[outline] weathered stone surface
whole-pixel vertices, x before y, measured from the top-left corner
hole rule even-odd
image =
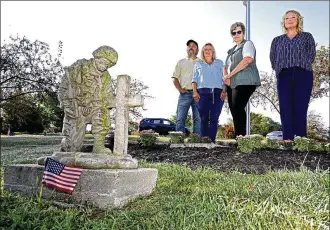
[[[83,59],[77,61],[70,66],[64,68],[65,73],[61,80],[58,95],[59,100],[64,109],[64,113],[63,128],[62,132],[64,136],[61,143],[61,150],[70,152],[81,151],[85,134],[86,123],[92,123],[92,132],[94,139],[93,152],[100,153],[111,153],[110,149],[104,147],[104,139],[110,127],[110,122],[108,113],[108,109],[114,100],[113,92],[111,92],[111,78],[107,69],[115,65],[118,59],[118,54],[114,49],[108,46],[102,46],[93,52],[94,58],[89,60]]]
[[[89,153],[75,152],[77,153],[71,152],[56,152],[51,156],[48,157],[61,163],[72,166],[77,166],[86,169],[120,169],[118,168],[125,169],[134,169],[138,168],[138,161],[127,154],[125,155],[113,155],[101,154]],[[43,157],[38,159],[38,165],[44,165],[47,157]]]
[[[157,169],[147,168],[138,168],[140,169],[124,170],[120,169],[104,170],[98,170],[84,169],[74,191],[71,195],[57,191],[52,189],[44,188],[42,196],[44,198],[59,202],[64,202],[68,204],[84,205],[88,204],[98,208],[118,208],[123,206],[133,199],[138,197],[150,195],[156,186],[157,177],[158,173]],[[26,164],[12,165],[6,167],[4,173],[4,189],[12,192],[16,192],[22,195],[34,196],[40,192],[41,181],[43,173],[43,167],[38,165]]]
[[[117,77],[116,104],[115,126],[114,144],[114,148],[113,153],[120,155],[127,155],[128,137],[128,131],[129,109],[131,107],[138,107],[143,106],[144,102],[143,101],[143,96],[139,95],[130,96],[130,91],[129,91],[131,79],[129,75],[120,75]]]

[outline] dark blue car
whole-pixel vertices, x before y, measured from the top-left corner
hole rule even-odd
[[[173,131],[175,131],[176,124],[173,122],[167,119],[161,118],[145,118],[141,120],[139,126],[139,131],[148,130],[153,130],[161,135],[168,135],[168,132]],[[190,133],[190,129],[189,127],[185,127],[185,132],[188,136]]]

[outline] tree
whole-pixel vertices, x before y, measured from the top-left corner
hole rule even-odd
[[[149,87],[146,85],[141,81],[137,79],[132,79],[130,86],[130,94],[133,95],[141,95],[146,99],[150,98],[149,99],[153,98],[148,92]],[[129,112],[130,120],[133,120],[141,118],[142,116],[141,112],[142,108],[140,107],[137,107],[133,108],[129,108]],[[111,81],[111,89],[114,94],[116,94],[117,84],[117,80],[116,78],[112,78]],[[115,119],[114,118],[114,113],[111,113],[111,120]]]
[[[312,110],[308,112],[307,129],[307,137],[310,138],[318,140],[325,140],[329,139],[329,129],[326,127],[322,117],[320,114]]]
[[[191,113],[189,112],[187,116],[186,123],[185,121],[185,126],[187,126],[191,128],[192,131],[193,129],[192,130],[193,126],[193,122]],[[170,115],[172,116],[168,119],[176,123],[177,120],[176,117],[177,119],[176,115]]]
[[[36,102],[39,108],[41,119],[42,117],[42,123],[43,129],[47,131],[48,132],[61,132],[63,124],[64,112],[63,108],[60,107],[60,104],[57,95],[57,93],[53,93],[49,94],[44,94],[40,97],[38,99]]]
[[[30,133],[38,133],[42,132],[43,128],[42,124],[42,120],[39,109],[35,102],[35,99],[33,95],[29,95],[27,94],[16,97],[14,96],[21,94],[20,90],[16,90],[18,91],[13,93],[13,98],[3,105],[2,110],[2,125],[1,129],[4,134],[9,128],[13,131],[25,132],[26,131]]]
[[[329,47],[322,46],[318,49],[317,50],[315,60],[313,64],[314,81],[314,85],[312,93],[312,99],[321,98],[325,96],[329,96],[329,83],[330,81],[329,76],[329,72],[330,68],[329,61],[330,56],[329,53]]]
[[[314,78],[313,88],[310,102],[318,98],[329,97],[329,68],[330,70],[329,61],[329,47],[322,46],[317,49],[315,60],[313,64]],[[276,111],[279,113],[279,109],[278,96],[276,82],[276,77],[274,71],[270,74],[266,72],[260,71],[261,81],[261,86],[257,88],[257,89],[251,98],[251,102],[253,106],[262,106],[265,110],[268,107],[270,107],[272,111]]]
[[[61,64],[57,58],[53,58],[50,53],[49,45],[46,43],[38,40],[32,41],[25,37],[22,38],[17,35],[16,37],[10,36],[10,41],[8,42],[4,41],[1,47],[1,63],[0,67],[1,73],[0,88],[1,86],[0,102],[2,106],[7,101],[26,94],[35,94],[56,92],[60,75],[63,74],[63,69]],[[60,57],[62,50],[62,44],[60,41],[58,49],[58,57]]]
[[[252,113],[250,114],[251,122],[251,134],[259,134],[264,136],[268,134],[267,133],[274,131],[280,130],[281,126],[281,124],[277,122],[276,122],[270,118],[263,115],[259,113]]]
[[[259,106],[261,106],[266,110],[268,106],[270,107],[272,111],[276,110],[279,114],[280,113],[279,108],[278,96],[276,82],[276,77],[274,74],[274,72],[270,75],[266,72],[261,71],[260,74],[261,82],[261,86],[256,89],[255,93],[253,93],[250,99],[251,103],[254,107]]]

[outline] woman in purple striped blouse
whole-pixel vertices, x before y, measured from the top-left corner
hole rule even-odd
[[[277,78],[277,86],[279,101],[280,114],[283,133],[283,140],[293,140],[295,136],[301,136],[302,137],[307,135],[307,112],[313,85],[313,73],[312,64],[314,60],[316,52],[316,46],[313,36],[308,32],[303,32],[303,19],[299,12],[293,10],[289,10],[283,15],[282,24],[284,34],[274,38],[271,45],[270,54],[270,59],[272,67],[275,70]]]

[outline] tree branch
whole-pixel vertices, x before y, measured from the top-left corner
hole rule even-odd
[[[264,94],[263,94],[258,91],[255,92],[259,94],[268,100],[273,106],[280,115],[280,112],[276,105],[275,105],[273,101]]]

